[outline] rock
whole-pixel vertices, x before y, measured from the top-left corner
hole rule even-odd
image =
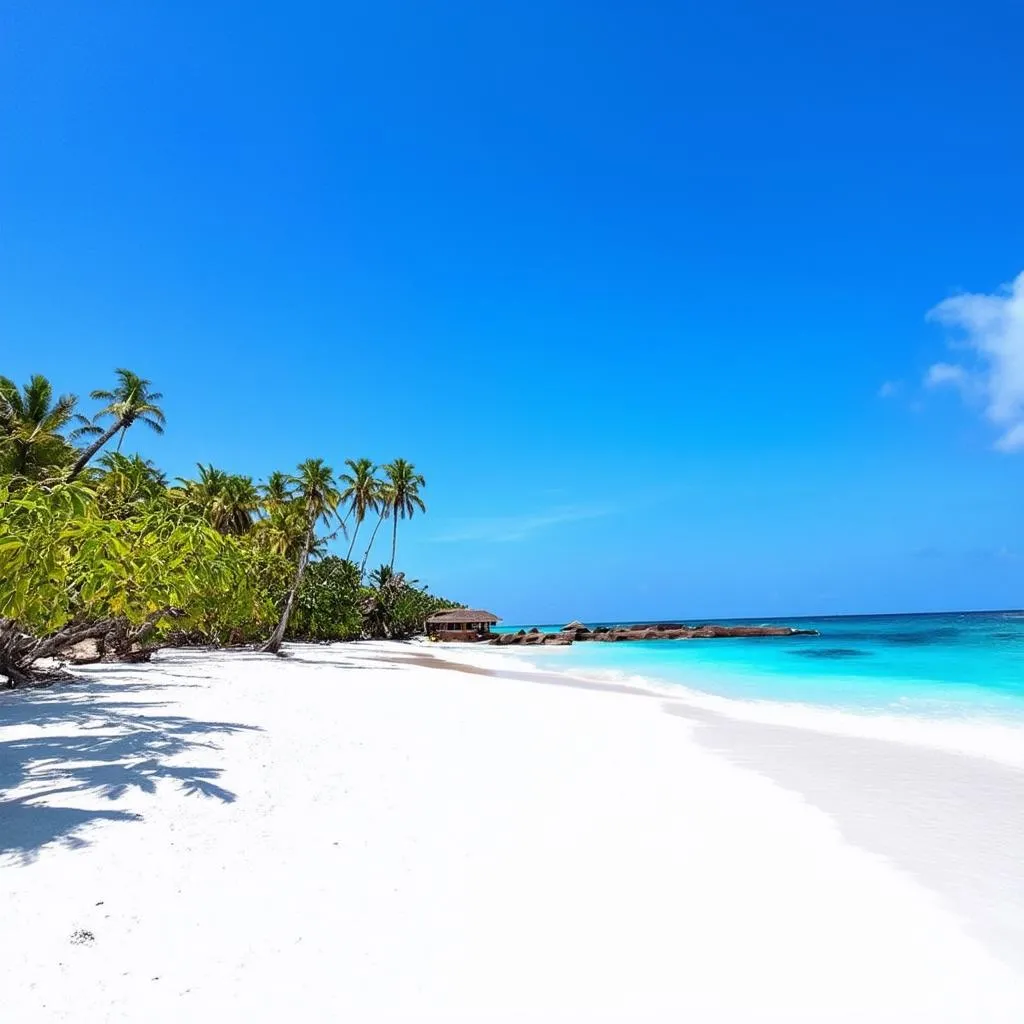
[[[556,633],[541,633],[536,626],[527,633],[523,629],[514,634],[502,634],[489,641],[497,645],[518,644],[571,645],[574,641],[607,642],[729,638],[783,637],[798,635],[818,635],[816,630],[800,629],[784,626],[761,625],[757,626],[727,626],[712,624],[693,626],[669,623],[629,626],[598,626],[592,630],[573,621]]]
[[[79,665],[98,663],[103,658],[103,648],[101,642],[97,639],[86,639],[68,647],[62,653],[62,657],[67,660],[70,664]]]
[[[156,647],[146,647],[133,647],[132,650],[120,656],[117,660],[122,662],[135,663],[149,662],[158,648]]]
[[[725,626],[710,624],[697,627],[694,631],[694,636],[704,638],[745,637],[780,636],[788,636],[793,635],[797,632],[790,627],[772,626],[765,625],[759,626]]]
[[[799,635],[817,635],[815,630],[805,630],[782,626],[727,626],[708,624],[694,627],[663,623],[651,625],[599,627],[589,634],[578,635],[575,639],[607,642],[680,639],[701,639],[739,637],[753,638],[760,637],[781,637]]]
[[[589,637],[591,630],[578,620],[574,620],[561,628],[560,633],[572,639],[585,639]]]

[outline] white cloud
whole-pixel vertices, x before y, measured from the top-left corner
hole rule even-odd
[[[961,366],[947,363],[937,363],[929,367],[924,382],[926,386],[933,387],[948,384],[959,386],[966,384],[968,377],[967,371]]]
[[[879,398],[886,399],[894,398],[898,396],[902,390],[902,382],[898,381],[886,380],[880,387],[877,393]]]
[[[927,386],[954,384],[968,396],[976,394],[980,397],[987,418],[1003,431],[994,446],[1003,451],[1024,450],[1024,273],[1020,273],[1012,283],[991,294],[966,293],[946,299],[929,312],[928,318],[963,331],[963,340],[956,344],[970,354],[965,364],[938,363],[929,368],[925,378]]]
[[[453,521],[451,529],[433,538],[437,542],[503,542],[524,540],[549,527],[603,517],[611,514],[614,510],[606,506],[562,506],[541,512],[507,517],[486,517]]]
[[[1017,423],[1003,434],[996,442],[996,448],[1002,451],[1009,452],[1024,450],[1024,423]]]

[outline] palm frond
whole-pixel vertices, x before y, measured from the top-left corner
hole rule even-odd
[[[165,429],[165,421],[162,416],[159,421],[155,418],[151,416],[142,416],[138,418],[160,436],[163,434]]]

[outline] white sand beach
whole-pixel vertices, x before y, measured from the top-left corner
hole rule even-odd
[[[151,665],[91,667],[82,683],[0,694],[0,976],[3,1021],[700,1021],[1020,1022],[1024,1015],[1024,775],[1012,767],[908,745],[739,721],[654,695],[426,666],[437,652],[423,645],[289,646],[286,660],[246,653],[162,652]]]

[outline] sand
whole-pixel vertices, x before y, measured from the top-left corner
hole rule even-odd
[[[1019,772],[908,746],[736,721],[652,695],[431,667],[426,646],[360,644],[290,648],[287,660],[241,653],[163,652],[151,666],[94,666],[83,683],[0,695],[0,988],[4,1021],[822,1021],[1024,1021],[1021,836]]]

